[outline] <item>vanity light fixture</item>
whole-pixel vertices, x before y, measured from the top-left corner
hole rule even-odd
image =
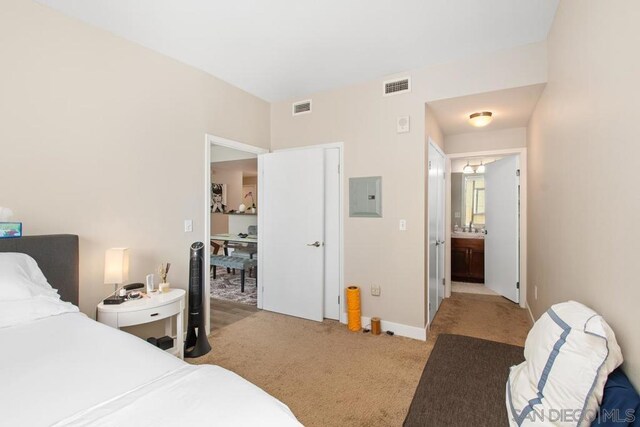
[[[481,164],[476,168],[476,173],[481,174],[485,172],[485,167],[482,161],[481,160]]]
[[[463,173],[466,174],[472,174],[475,172],[473,167],[467,161],[467,165],[463,168]]]
[[[479,127],[483,127],[489,124],[492,120],[492,112],[485,111],[483,112],[478,112],[474,113],[469,116],[469,122],[472,126]]]

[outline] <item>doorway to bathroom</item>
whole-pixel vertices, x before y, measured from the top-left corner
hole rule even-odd
[[[449,265],[447,282],[450,286],[449,292],[454,292],[499,295],[522,305],[520,294],[524,294],[526,262],[526,221],[526,181],[525,176],[526,148],[508,151],[453,154],[449,155],[450,167],[449,213],[451,226],[449,232]]]

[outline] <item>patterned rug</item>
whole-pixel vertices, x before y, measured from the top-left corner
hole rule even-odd
[[[210,296],[214,298],[237,302],[257,306],[257,294],[256,279],[250,277],[247,272],[245,276],[245,293],[241,292],[241,275],[239,270],[236,270],[236,274],[228,273],[225,268],[218,267],[217,270],[217,278],[213,280],[213,274],[211,278]]]

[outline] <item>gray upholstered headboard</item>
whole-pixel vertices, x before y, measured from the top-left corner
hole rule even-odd
[[[79,256],[78,235],[46,235],[44,236],[27,236],[19,238],[0,239],[0,252],[15,252],[27,254],[34,258],[50,284],[58,290],[62,300],[78,305],[79,295]]]

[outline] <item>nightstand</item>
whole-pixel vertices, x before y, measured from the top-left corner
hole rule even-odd
[[[165,319],[165,334],[175,339],[175,345],[167,351],[182,359],[184,358],[184,338],[183,313],[185,306],[185,290],[179,289],[172,289],[167,293],[158,293],[136,300],[130,300],[118,305],[106,305],[101,302],[97,308],[97,318],[98,322],[117,328],[143,324]],[[171,318],[176,316],[176,334],[172,334],[172,325]]]

